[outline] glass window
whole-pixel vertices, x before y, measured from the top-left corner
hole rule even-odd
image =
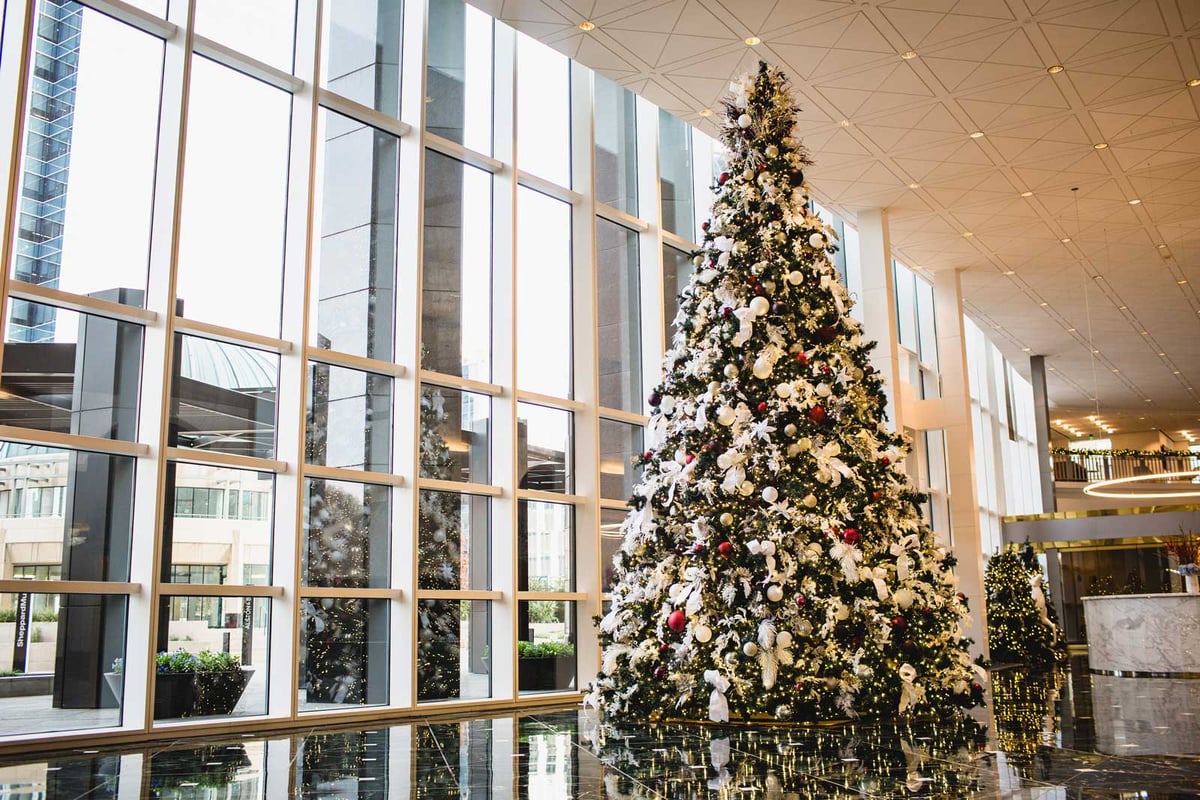
[[[486,154],[492,153],[493,65],[493,21],[490,16],[460,0],[430,0],[428,10],[428,29],[426,87],[426,129],[432,133]]]
[[[714,198],[713,185],[717,176],[725,169],[726,159],[726,152],[719,141],[700,131],[687,125],[692,139],[693,195],[694,208],[693,229],[693,240],[699,240],[701,236],[701,224],[710,218]]]
[[[342,468],[390,472],[392,427],[391,422],[392,379],[386,376],[310,361],[308,376],[305,455],[306,463]]]
[[[915,278],[916,299],[916,316],[919,338],[919,353],[922,362],[936,369],[938,364],[937,332],[933,286],[923,279]]]
[[[318,142],[317,185],[321,187],[319,239],[314,242],[313,258],[316,287],[312,298],[315,327],[313,344],[318,347],[386,361],[392,361],[398,186],[399,141],[395,136],[322,108],[318,115]]]
[[[516,284],[517,306],[517,386],[522,390],[558,397],[570,398],[572,385],[571,284],[571,205],[524,187],[519,187],[517,197],[517,271]]]
[[[197,33],[286,72],[292,72],[295,35],[296,0],[260,0],[230,3],[225,0],[196,0],[194,25]]]
[[[690,255],[672,247],[663,245],[663,290],[664,340],[666,349],[670,349],[675,330],[675,319],[680,307],[680,294],[690,281],[694,266]],[[630,410],[640,410],[638,407]]]
[[[537,600],[520,600],[518,604],[518,687],[521,694],[571,690],[575,688],[577,671],[575,609],[576,603],[569,601]]]
[[[909,269],[893,260],[897,318],[897,331],[900,344],[913,352],[918,352],[919,344],[917,334],[916,305],[916,277]]]
[[[570,62],[568,58],[535,39],[519,32],[516,36],[517,79],[516,83],[517,125],[517,165],[519,169],[567,187],[571,186],[570,135],[571,131],[570,96]]]
[[[19,172],[20,200],[10,275],[18,280],[82,294],[98,294],[110,300],[136,306],[144,306],[154,185],[164,42],[81,5],[64,0],[39,0],[36,6],[21,168]],[[8,331],[9,341],[54,341],[55,311],[43,305],[41,318],[25,306],[36,305],[16,300]]]
[[[154,678],[154,720],[253,716],[267,713],[270,598],[174,595],[161,598],[168,623],[160,629]]]
[[[682,120],[660,109],[659,114],[659,143],[660,185],[663,229],[676,234],[690,241],[695,239],[694,221],[695,213],[692,185],[693,178],[691,128]]]
[[[600,479],[601,497],[605,499],[627,500],[640,477],[641,469],[634,467],[633,459],[643,453],[643,426],[600,418],[599,427],[600,461]]]
[[[175,373],[171,401],[171,421],[168,437],[168,445],[273,459],[275,450],[276,400],[280,357],[274,353],[177,333],[174,360]]]
[[[573,507],[565,504],[523,500],[518,502],[518,591],[565,592],[574,590],[574,542]]]
[[[333,2],[324,5],[322,60],[321,71],[322,84],[331,91],[393,117],[399,117],[401,56],[402,46],[402,4],[397,0],[359,0],[359,2]]]
[[[290,94],[199,56],[192,63],[180,229],[177,290],[182,316],[267,336],[279,336],[282,269],[291,108]]]
[[[308,586],[362,588],[385,588],[389,585],[390,489],[384,486],[309,478],[305,480],[304,531],[304,548],[301,567],[303,584]]]
[[[389,601],[385,599],[367,599],[336,597],[305,597],[301,604],[299,673],[300,679],[300,711],[331,710],[348,706],[381,705],[388,703],[389,641]]]
[[[491,380],[491,315],[492,176],[488,173],[436,152],[426,150],[423,231],[422,317],[422,367],[435,371],[487,382]]]
[[[477,590],[490,588],[490,505],[487,497],[447,492],[424,490],[419,493],[419,532],[418,589],[449,590]]]
[[[599,74],[594,74],[595,182],[596,200],[619,209],[634,216],[638,216],[637,171],[636,98],[633,93]]]
[[[626,517],[626,512],[622,510],[601,508],[600,513],[600,549],[601,591],[605,593],[611,592],[614,581],[615,571],[613,561],[624,540],[622,526]]]
[[[566,411],[527,403],[518,403],[517,419],[518,454],[518,488],[564,493],[573,492],[572,414]]]
[[[419,701],[482,699],[491,697],[491,602],[482,600],[438,600],[427,598],[418,601],[417,691]]]
[[[423,478],[479,483],[488,483],[490,479],[490,430],[491,398],[485,395],[424,384],[421,396],[421,427],[419,475]]]
[[[0,548],[0,575],[7,574],[9,563],[47,565],[47,579],[106,581],[127,581],[129,576],[135,458],[6,442],[0,442],[0,518],[4,519],[6,540]]]
[[[238,584],[247,577],[242,564],[270,565],[272,557],[272,516],[275,481],[272,473],[169,461],[166,470],[166,507],[175,511],[163,520],[163,579],[174,582],[197,583]],[[269,567],[265,574],[250,576],[268,584]]]
[[[5,338],[3,375],[0,384],[5,396],[0,411],[0,423],[50,431],[132,441],[136,438],[143,332],[142,326],[31,302],[9,300],[10,322],[27,311],[35,318],[50,321],[48,327],[40,327],[37,339],[25,337],[34,330],[11,325]]]
[[[12,620],[0,626],[10,632],[4,647],[3,668],[30,676],[24,688],[33,693],[29,696],[0,696],[0,736],[10,736],[118,726],[122,722],[123,666],[126,653],[127,597],[123,595],[45,594],[21,592],[0,594],[0,613]],[[141,700],[134,704],[133,718],[141,719]]]
[[[640,283],[638,237],[636,232],[606,220],[596,219],[598,308],[599,402],[602,406],[640,413],[642,406]]]

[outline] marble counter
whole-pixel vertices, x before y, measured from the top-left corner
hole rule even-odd
[[[1190,679],[1117,677],[1095,674],[1091,678],[1096,750],[1102,753],[1124,756],[1137,755],[1200,755],[1200,680]]]
[[[1160,676],[1189,674],[1200,675],[1200,594],[1169,593],[1165,594],[1121,595],[1083,598],[1087,633],[1089,669],[1106,673],[1142,673]]]

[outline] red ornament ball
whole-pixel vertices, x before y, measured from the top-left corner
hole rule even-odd
[[[807,355],[802,351],[795,354],[795,360],[803,366],[808,365],[809,361]]]
[[[733,545],[727,541],[722,541],[717,548],[718,552],[721,556],[728,557],[732,555],[733,551]]]
[[[804,607],[807,603],[807,599],[804,595],[800,595],[796,597],[795,602],[798,607]]]
[[[660,666],[655,669],[654,676],[657,679],[661,680],[666,678],[668,673],[665,667]]]
[[[671,612],[668,618],[668,627],[676,633],[681,632],[686,628],[687,622],[685,613],[681,610],[676,610]]]
[[[842,540],[848,544],[855,545],[861,540],[861,535],[857,529],[851,527],[845,529],[842,533]]]
[[[701,229],[706,232],[709,230],[709,221],[705,221],[701,223]]]
[[[880,462],[885,468],[891,464],[890,458],[885,456],[880,458]]]
[[[654,407],[658,407],[662,401],[662,397],[661,393],[657,391],[653,391],[649,396],[647,401],[650,406]]]
[[[727,319],[733,316],[733,308],[727,306],[722,309],[722,317]]]
[[[653,452],[649,450],[646,450],[643,455],[644,460],[649,461],[653,456]]]
[[[695,459],[696,457],[694,453],[688,453],[685,460],[686,464],[691,464]]]
[[[901,616],[895,616],[891,621],[892,626],[897,628],[901,628],[905,627],[906,623],[905,619]],[[683,613],[681,612],[674,612],[677,613]]]
[[[728,172],[722,172],[718,177],[718,184],[723,185],[729,180],[730,176]]]
[[[825,409],[821,406],[815,406],[808,410],[808,416],[811,421],[815,423],[821,423],[825,421],[827,415]]]
[[[757,409],[759,413],[765,413],[768,409],[768,405],[765,401],[758,403]]]
[[[817,336],[819,340],[825,343],[831,343],[837,336],[837,329],[833,326],[823,326],[817,330]]]

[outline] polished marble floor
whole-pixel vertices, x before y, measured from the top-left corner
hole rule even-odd
[[[1152,683],[1108,685],[1114,680],[1088,674],[1084,660],[1076,658],[1069,673],[1044,678],[1009,669],[993,673],[994,703],[973,718],[876,725],[850,723],[816,726],[729,728],[674,724],[603,731],[589,712],[568,708],[449,721],[427,721],[354,729],[318,729],[298,734],[229,736],[202,742],[162,742],[153,747],[79,749],[34,759],[0,758],[0,800],[166,798],[185,800],[304,798],[408,798],[492,800],[503,798],[624,800],[628,798],[766,798],[776,800],[819,798],[1012,798],[1080,800],[1200,798],[1200,680],[1173,686]]]

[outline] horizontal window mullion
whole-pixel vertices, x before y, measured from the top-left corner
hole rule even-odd
[[[555,198],[572,205],[581,204],[585,196],[578,192],[528,172],[518,171],[518,184],[524,187]]]
[[[110,581],[0,579],[0,593],[64,594],[132,595],[141,595],[142,585],[138,583]]]
[[[80,295],[43,285],[34,284],[12,279],[9,283],[8,292],[11,297],[71,310],[137,324],[150,325],[158,321],[158,314],[154,311],[88,296]]]
[[[502,487],[486,484],[481,484],[429,478],[418,478],[416,483],[419,490],[442,491],[463,494],[497,497],[501,497],[505,494]]]
[[[650,228],[649,223],[633,215],[612,206],[597,201],[595,206],[596,214],[609,221],[632,229],[639,232],[647,232]]]
[[[202,56],[282,90],[295,94],[305,87],[305,83],[302,79],[220,43],[198,34],[193,34],[193,51],[198,55]]]
[[[302,586],[297,589],[297,595],[302,598],[335,598],[358,599],[384,599],[399,600],[403,598],[403,591],[399,589],[385,588],[360,588],[338,587]]]
[[[581,401],[533,392],[518,390],[515,397],[519,401],[571,411],[584,411],[588,407]]]
[[[198,584],[167,582],[159,582],[158,589],[160,596],[169,597],[187,596],[196,597],[256,597],[279,598],[284,597],[285,589],[281,586],[276,586],[225,584]]]
[[[504,170],[504,164],[491,156],[468,148],[458,143],[429,132],[425,130],[422,140],[424,146],[428,148],[494,174],[498,174]]]
[[[8,425],[0,425],[0,439],[19,443],[128,456],[147,456],[151,453],[149,446],[138,442],[131,442],[77,434],[62,433]]]
[[[556,503],[564,505],[582,505],[587,503],[590,498],[580,495],[520,488],[516,490],[517,500],[528,500],[541,502]]]
[[[301,468],[305,477],[310,478],[401,487],[406,483],[404,476],[397,474],[326,466],[311,464],[304,464]]]
[[[174,317],[174,332],[182,333],[253,348],[266,350],[279,354],[292,352],[293,346],[290,341],[241,331],[223,326],[182,317]]]
[[[603,419],[614,421],[629,423],[641,426],[645,426],[649,421],[649,417],[645,415],[620,409],[604,408],[598,409],[598,416]]]
[[[434,590],[417,588],[416,593],[416,599],[469,600],[483,600],[498,601],[503,600],[504,596],[503,592],[499,590]]]
[[[141,9],[119,0],[79,0],[80,4],[86,6],[138,29],[144,32],[167,41],[173,40],[179,31],[178,26]]]
[[[327,89],[317,89],[319,105],[344,116],[402,138],[412,133],[413,127],[409,124],[370,107],[344,97]]]
[[[590,595],[586,592],[568,591],[559,592],[537,591],[517,591],[516,596],[518,601],[541,601],[539,600],[558,601],[582,602],[589,599]]]
[[[504,388],[499,385],[422,369],[419,373],[419,379],[422,383],[440,386],[447,388],[460,389],[480,394],[484,394],[494,397],[499,397],[505,394]]]
[[[168,460],[215,466],[247,469],[271,472],[278,474],[285,474],[289,471],[287,462],[256,457],[178,447],[167,447],[166,456]]]
[[[385,361],[354,355],[347,353],[311,347],[306,347],[303,352],[308,360],[324,364],[349,368],[389,377],[400,378],[407,374],[407,368],[403,365]]]
[[[675,233],[662,229],[661,234],[664,243],[683,251],[689,252],[701,249],[699,245]]]

